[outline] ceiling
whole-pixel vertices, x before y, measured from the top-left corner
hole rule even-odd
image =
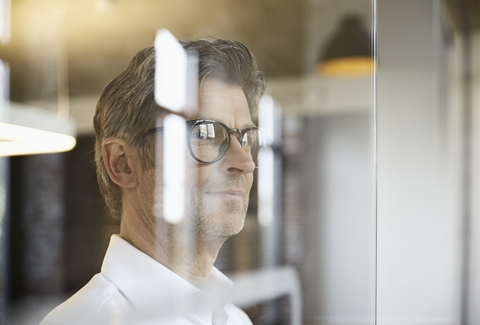
[[[480,0],[446,0],[445,3],[451,18],[456,28],[463,30],[467,29],[470,31],[480,31]]]
[[[233,1],[211,0],[68,0],[12,0],[11,17],[11,42],[0,47],[0,59],[10,64],[11,82],[11,100],[21,102],[56,97],[60,83],[66,83],[70,96],[79,96],[87,94],[98,94],[108,81],[124,69],[135,53],[141,49],[152,45],[157,30],[167,28],[180,40],[210,37],[236,39],[243,42],[255,53],[261,69],[270,76],[293,75],[301,73],[301,58],[304,8],[301,1],[253,0]]]
[[[70,97],[97,96],[106,83],[122,70],[138,50],[153,44],[156,31],[166,27],[179,39],[191,39],[214,36],[221,38],[237,39],[245,43],[256,56],[261,70],[265,71],[269,79],[300,76],[310,70],[320,48],[334,31],[341,16],[352,12],[363,15],[366,25],[371,21],[371,0],[248,0],[236,1],[214,0],[68,0],[14,0],[11,9],[11,42],[0,46],[0,58],[10,66],[10,100],[20,102],[33,102],[46,99],[55,101],[63,88]],[[480,30],[480,0],[444,0],[450,16],[457,26],[463,26],[467,17],[473,29]]]

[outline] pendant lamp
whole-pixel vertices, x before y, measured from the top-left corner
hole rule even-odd
[[[375,71],[375,60],[372,54],[371,44],[369,34],[365,29],[360,18],[356,16],[346,16],[343,20],[340,27],[330,40],[328,40],[324,49],[320,54],[315,68],[318,74],[328,76],[338,76],[340,77],[359,76],[371,74]]]

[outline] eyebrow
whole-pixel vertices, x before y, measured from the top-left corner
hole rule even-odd
[[[225,125],[230,128],[230,126],[226,123],[224,121],[212,118],[205,117],[199,116],[193,119],[194,120],[212,120],[223,123]],[[245,129],[255,127],[259,127],[254,123],[253,122],[242,126],[240,129]]]
[[[222,123],[223,124],[227,126],[228,128],[233,129],[244,130],[252,128],[257,128],[259,127],[252,122],[241,128],[231,128],[225,123],[221,121],[205,118],[196,118],[196,119],[184,121],[188,124],[190,122],[195,122],[201,120],[211,120]],[[149,134],[155,133],[158,132],[163,132],[164,128],[164,125],[160,125],[162,126],[159,126],[148,129],[146,133]]]

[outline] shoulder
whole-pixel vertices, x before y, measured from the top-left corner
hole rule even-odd
[[[39,325],[56,325],[63,324],[67,325],[82,324],[102,324],[107,323],[113,317],[118,317],[118,314],[124,312],[130,308],[130,304],[128,300],[116,286],[101,274],[97,274],[81,289],[71,297],[48,314]]]

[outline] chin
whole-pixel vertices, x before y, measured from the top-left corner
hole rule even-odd
[[[225,215],[212,217],[210,214],[210,218],[207,220],[200,218],[198,226],[201,233],[207,237],[212,239],[219,238],[227,238],[237,234],[244,228],[245,218],[245,214],[232,216],[233,215]]]
[[[244,227],[244,221],[240,224],[242,225],[238,225],[230,227],[225,227],[223,230],[223,236],[226,237],[230,237],[236,235],[242,231]]]
[[[202,200],[194,207],[195,223],[200,235],[204,236],[211,239],[220,238],[227,238],[237,234],[243,229],[245,221],[246,213],[248,206],[248,201],[238,202],[226,202],[218,200]]]

